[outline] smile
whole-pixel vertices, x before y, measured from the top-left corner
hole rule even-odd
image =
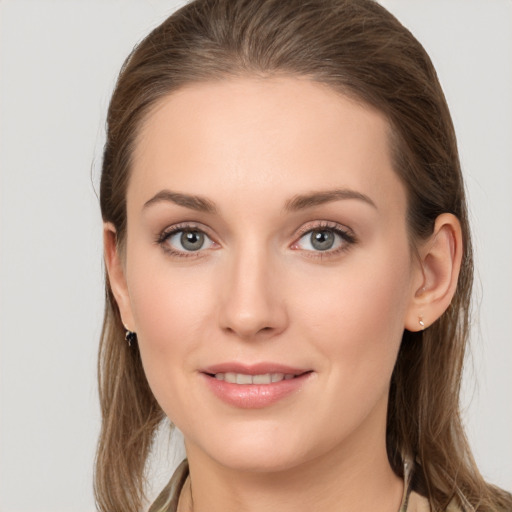
[[[225,373],[217,373],[214,375],[215,379],[228,382],[229,383],[245,385],[256,384],[265,385],[295,378],[297,376],[293,374],[275,373],[270,373],[255,375],[241,373],[227,372]]]
[[[224,363],[200,371],[203,381],[210,390],[218,399],[232,407],[243,409],[261,409],[280,402],[288,397],[292,397],[295,393],[307,386],[315,372],[311,370],[299,369],[278,364],[264,363],[253,365],[244,365],[237,363]]]

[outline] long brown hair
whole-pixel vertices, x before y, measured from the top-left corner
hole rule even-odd
[[[484,482],[474,462],[462,427],[459,409],[459,392],[469,325],[473,264],[464,190],[455,135],[449,111],[433,65],[419,42],[387,11],[373,0],[195,0],[174,13],[137,46],[124,64],[109,106],[100,196],[103,219],[115,225],[118,245],[122,248],[126,229],[126,194],[131,158],[138,131],[158,100],[188,83],[217,80],[244,75],[270,76],[277,74],[308,77],[382,111],[391,125],[394,168],[406,186],[408,197],[408,224],[412,243],[431,234],[436,217],[446,211],[457,216],[462,226],[464,253],[458,285],[453,301],[443,316],[423,333],[405,332],[392,378],[387,419],[387,449],[391,466],[401,476],[403,454],[413,455],[418,465],[416,488],[429,498],[433,512],[444,510],[453,499],[465,510],[492,511],[512,508],[512,497]],[[100,511],[140,512],[142,506],[144,470],[154,435],[164,415],[148,387],[137,347],[130,349],[124,341],[124,329],[107,278],[105,315],[99,355],[99,387],[103,421],[96,459],[95,490]]]

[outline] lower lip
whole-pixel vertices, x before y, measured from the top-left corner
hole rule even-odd
[[[309,372],[291,379],[268,384],[241,384],[231,383],[217,379],[207,374],[202,374],[210,388],[216,396],[226,403],[235,407],[246,409],[260,409],[271,405],[300,390],[312,374]]]

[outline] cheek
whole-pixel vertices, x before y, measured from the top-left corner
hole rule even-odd
[[[200,325],[199,314],[205,301],[205,292],[199,294],[193,290],[192,283],[181,284],[179,279],[165,279],[165,276],[161,276],[156,280],[145,280],[141,282],[133,281],[131,300],[139,338],[143,344],[150,344],[153,352],[165,352],[169,350],[184,350],[193,338]]]
[[[364,389],[372,382],[382,388],[387,386],[396,358],[402,337],[406,313],[409,303],[410,275],[410,263],[407,250],[402,259],[397,258],[397,252],[380,251],[380,257],[362,258],[325,278],[312,279],[307,293],[302,294],[300,307],[304,311],[303,320],[300,329],[308,335],[329,362],[332,371],[338,373],[340,378],[346,379],[349,374],[351,381],[348,385],[359,395],[357,388]]]
[[[208,269],[195,265],[193,272],[186,263],[180,264],[170,260],[161,249],[154,246],[134,243],[132,248],[128,247],[130,258],[127,263],[127,278],[133,314],[137,328],[138,337],[143,344],[151,345],[151,349],[154,353],[186,349],[201,324],[200,320],[211,301],[210,296],[211,283],[208,277]],[[133,240],[144,239],[143,235],[134,231]]]
[[[378,325],[383,332],[389,329],[396,330],[398,324],[403,328],[403,316],[409,300],[411,265],[406,253],[401,257],[400,251],[392,252],[388,250],[363,258],[355,258],[339,268],[327,273],[322,269],[316,274],[303,272],[304,276],[309,275],[308,282],[303,284],[305,292],[301,296],[309,305],[312,310],[309,316],[312,320],[330,314],[331,324],[342,324],[355,329]]]
[[[200,272],[195,272],[192,280],[190,273],[171,265],[162,257],[151,259],[134,255],[131,266],[128,270],[130,298],[144,370],[150,386],[157,400],[168,415],[172,418],[180,401],[186,402],[186,396],[180,396],[187,387],[185,381],[195,369],[192,365],[191,355],[197,350],[206,334],[206,325],[211,315],[211,282]]]
[[[389,385],[403,333],[405,313],[408,301],[407,261],[397,263],[396,259],[372,261],[371,265],[363,265],[356,271],[353,267],[345,273],[340,270],[337,277],[331,276],[321,287],[322,281],[317,279],[315,286],[309,286],[310,293],[303,294],[303,316],[294,315],[302,321],[297,330],[309,339],[311,344],[323,357],[319,375],[322,380],[325,399],[316,401],[317,416],[323,419],[323,442],[327,448],[338,439],[358,430],[370,416],[384,426]]]

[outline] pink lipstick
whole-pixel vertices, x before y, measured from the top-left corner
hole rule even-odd
[[[215,395],[226,403],[235,407],[247,409],[263,408],[275,403],[301,389],[312,374],[312,370],[301,369],[279,364],[269,363],[261,363],[250,365],[246,365],[234,363],[224,363],[208,367],[200,371],[210,389]]]

